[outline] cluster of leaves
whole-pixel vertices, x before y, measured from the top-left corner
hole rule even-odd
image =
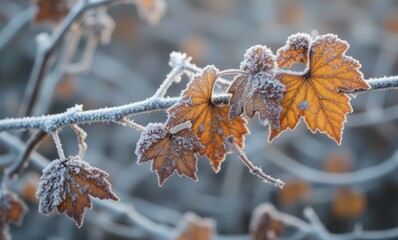
[[[245,136],[249,133],[243,113],[251,119],[257,112],[261,123],[269,125],[269,142],[288,129],[294,129],[302,117],[313,134],[318,131],[326,134],[340,144],[342,140],[342,132],[346,118],[346,114],[352,112],[350,98],[347,94],[357,89],[367,89],[371,87],[364,81],[363,74],[359,71],[360,63],[345,54],[350,44],[340,39],[336,35],[328,34],[313,38],[307,34],[299,33],[289,37],[285,46],[279,49],[275,56],[267,46],[257,45],[249,48],[245,54],[239,70],[220,71],[213,66],[208,66],[194,76],[184,91],[179,102],[167,110],[169,116],[166,124],[148,125],[137,145],[136,153],[139,163],[153,160],[152,170],[157,172],[160,186],[175,170],[179,174],[197,180],[196,173],[197,169],[195,154],[204,155],[209,159],[214,171],[218,173],[228,151],[224,143],[228,137],[234,137],[238,146],[243,149]],[[213,89],[216,81],[222,74],[239,72],[226,92],[231,94],[230,105],[217,105],[213,98]],[[307,66],[303,72],[294,72],[285,68],[290,68],[293,63],[303,63]],[[187,122],[191,123],[189,129],[175,132],[175,128]]]

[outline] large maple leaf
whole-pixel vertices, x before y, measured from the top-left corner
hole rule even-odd
[[[59,213],[67,212],[65,213],[75,221],[78,227],[82,226],[85,208],[91,208],[92,205],[91,200],[89,195],[102,199],[111,199],[117,201],[120,199],[111,191],[111,184],[104,178],[109,177],[107,173],[99,169],[94,167],[83,161],[78,157],[70,157],[65,160],[55,160],[48,165],[43,171],[43,175],[40,180],[40,183],[36,194],[39,199],[39,212],[47,215],[56,207]]]
[[[141,163],[153,160],[152,167],[152,171],[157,171],[159,186],[161,186],[176,170],[179,175],[184,175],[196,181],[197,179],[196,173],[197,171],[197,159],[194,153],[203,148],[200,143],[198,138],[192,133],[190,129],[183,129],[173,134],[164,128],[163,124],[154,124],[150,123],[146,128],[146,131],[142,133],[135,152],[138,157],[138,163]]]
[[[368,89],[371,87],[364,81],[363,74],[358,70],[361,66],[359,62],[352,58],[344,55],[349,46],[347,42],[340,39],[335,35],[328,34],[317,37],[310,45],[308,52],[308,65],[306,70],[301,73],[296,73],[288,71],[280,71],[274,76],[286,86],[286,91],[281,103],[283,108],[280,118],[280,129],[272,128],[269,137],[270,142],[288,128],[293,129],[297,126],[300,118],[303,117],[309,129],[314,133],[318,131],[325,133],[339,144],[341,144],[343,125],[346,120],[346,114],[352,112],[352,108],[350,104],[350,98],[343,92],[348,92],[358,89]]]
[[[224,159],[227,151],[224,145],[224,141],[230,136],[234,136],[238,145],[243,148],[244,136],[249,132],[246,126],[246,121],[240,117],[236,117],[231,120],[228,117],[230,106],[219,106],[214,103],[212,99],[212,92],[217,76],[218,70],[213,66],[207,66],[201,73],[197,74],[189,84],[182,94],[181,100],[175,105],[168,109],[169,117],[165,127],[169,129],[188,121],[192,122],[192,130],[198,137],[201,143],[205,148],[199,151],[201,155],[205,154],[210,160],[213,168],[215,172],[219,172],[221,163]]]

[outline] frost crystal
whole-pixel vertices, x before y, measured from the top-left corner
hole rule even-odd
[[[157,172],[160,187],[176,170],[179,175],[184,175],[194,180],[197,180],[196,172],[197,170],[195,152],[203,148],[199,142],[199,139],[193,134],[189,128],[185,128],[175,133],[171,133],[164,128],[163,124],[157,123],[149,123],[137,144],[135,152],[138,157],[138,164],[153,160],[152,166],[152,170]]]
[[[259,45],[255,45],[248,49],[244,55],[244,59],[241,63],[240,65],[240,69],[251,73],[255,73],[261,71],[270,72],[268,71],[273,71],[275,67],[275,56],[273,55],[271,50],[265,46]]]
[[[56,207],[59,213],[66,211],[67,215],[75,220],[76,224],[80,227],[83,222],[84,208],[86,207],[91,208],[91,201],[88,195],[103,199],[119,200],[117,196],[112,192],[110,183],[105,178],[109,176],[106,172],[94,167],[83,161],[78,157],[70,157],[65,161],[55,160],[48,165],[43,171],[43,174],[40,180],[39,186],[36,194],[39,199],[39,212],[47,215]]]

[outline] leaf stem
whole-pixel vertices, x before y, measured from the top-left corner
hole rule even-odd
[[[61,161],[67,160],[66,159],[66,158],[63,150],[61,141],[58,134],[58,130],[54,130],[56,131],[51,132],[52,137],[57,149],[58,154]]]
[[[78,142],[79,151],[78,156],[82,159],[84,156],[86,152],[88,146],[85,140],[87,136],[87,133],[81,128],[76,124],[69,125],[75,133],[76,133]]]
[[[145,127],[135,122],[130,120],[126,117],[123,118],[115,122],[116,123],[121,124],[123,126],[127,126],[135,129],[141,132],[144,132],[145,131]]]
[[[229,136],[225,142],[226,147],[233,152],[239,156],[239,157],[242,161],[249,169],[252,174],[258,177],[266,182],[271,184],[282,189],[285,183],[279,179],[276,179],[270,176],[265,174],[260,167],[254,166],[252,162],[248,159],[246,155],[242,150],[236,143],[235,139],[233,136]]]

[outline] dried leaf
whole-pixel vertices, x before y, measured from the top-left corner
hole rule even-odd
[[[179,223],[176,240],[209,240],[214,239],[216,224],[213,219],[205,218],[201,218],[195,214],[189,212],[184,214],[183,220]]]
[[[23,201],[16,195],[8,190],[2,189],[0,192],[0,223],[5,225],[10,224],[20,225],[23,219],[23,217],[27,211],[27,207]]]
[[[276,74],[275,78],[281,81],[286,87],[286,91],[281,104],[283,108],[280,118],[281,125],[280,129],[272,128],[269,139],[271,141],[278,136],[288,128],[293,130],[297,125],[300,118],[303,117],[309,129],[314,133],[318,131],[325,133],[339,144],[342,142],[342,135],[343,125],[346,120],[346,114],[352,112],[349,96],[339,91],[344,91],[348,92],[357,89],[368,89],[371,87],[364,81],[362,73],[358,70],[361,66],[359,62],[350,57],[344,55],[349,46],[348,43],[331,34],[327,34],[316,38],[311,44],[309,50],[309,60],[307,70],[302,73],[296,73],[288,71],[281,71]]]
[[[344,187],[339,189],[336,194],[332,204],[332,211],[335,216],[341,218],[352,218],[360,216],[366,209],[367,202],[366,201],[366,196],[362,193],[354,190],[354,189],[348,187]]]
[[[163,124],[154,124],[151,123],[146,127],[146,131],[142,133],[135,152],[138,157],[138,163],[142,163],[153,160],[152,167],[152,171],[157,171],[159,186],[161,186],[176,170],[179,175],[184,175],[196,181],[197,179],[196,173],[197,171],[197,159],[194,153],[203,148],[199,142],[199,139],[190,131],[192,130],[186,128],[181,130],[174,134],[172,134],[164,128]]]
[[[279,67],[281,68],[286,67],[290,67],[293,63],[297,63],[301,62],[307,64],[308,60],[308,49],[310,45],[311,41],[311,36],[307,34],[303,33],[296,33],[298,34],[291,35],[286,42],[285,46],[277,50],[277,55],[276,59]]]
[[[138,10],[139,16],[147,21],[152,25],[156,25],[164,15],[166,10],[166,4],[164,0],[137,0],[136,2]]]
[[[34,21],[37,23],[41,23],[46,21],[50,21],[56,23],[58,23],[68,14],[71,7],[75,2],[75,0],[34,0],[34,2],[37,6],[38,10],[35,16]]]
[[[230,101],[231,105],[231,109],[228,115],[231,119],[240,115],[245,111],[246,115],[252,119],[254,116],[255,112],[259,112],[260,121],[264,124],[268,123],[275,128],[279,128],[279,118],[282,108],[279,103],[283,97],[283,93],[285,89],[283,85],[272,77],[273,71],[275,67],[275,58],[270,49],[264,46],[257,45],[248,49],[244,56],[244,60],[241,64],[240,68],[248,73],[236,76],[228,91],[232,96]]]
[[[268,204],[262,204],[255,209],[250,220],[250,229],[251,239],[256,240],[275,240],[279,238],[283,234],[284,230],[284,224],[281,220],[278,212],[272,205]]]
[[[187,88],[182,94],[181,100],[175,105],[168,109],[169,117],[166,124],[166,128],[169,129],[188,121],[192,123],[192,132],[197,135],[201,143],[205,148],[198,151],[201,155],[205,154],[210,160],[214,171],[219,172],[222,161],[224,161],[227,150],[224,145],[225,139],[230,136],[234,136],[238,145],[243,149],[244,135],[249,132],[246,126],[246,122],[243,118],[239,117],[229,120],[228,114],[231,106],[217,106],[212,100],[212,93],[218,70],[213,66],[208,66],[201,73],[197,74],[189,84]]]
[[[120,199],[111,191],[111,184],[104,178],[109,177],[107,173],[99,169],[94,167],[83,161],[78,157],[70,157],[64,161],[60,160],[55,160],[48,165],[43,171],[43,174],[36,194],[39,199],[39,212],[47,215],[55,208],[57,208],[59,214],[65,212],[69,217],[73,219],[78,227],[82,226],[85,208],[91,208],[92,204],[89,195],[102,199],[111,199],[117,201]]]

